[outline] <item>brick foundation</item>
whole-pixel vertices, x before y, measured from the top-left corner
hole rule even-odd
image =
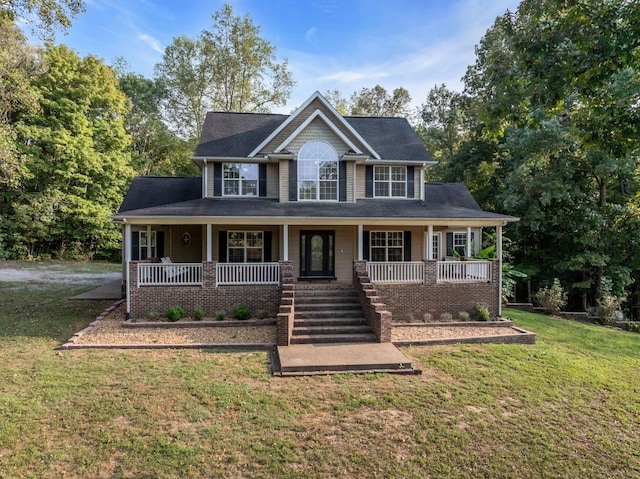
[[[387,306],[378,294],[376,286],[370,280],[367,274],[366,265],[366,261],[354,261],[354,285],[357,292],[358,292],[363,313],[369,325],[378,338],[380,343],[391,342],[391,323],[392,315]]]
[[[203,284],[199,286],[146,286],[138,287],[136,270],[138,262],[130,262],[130,294],[131,318],[148,318],[151,312],[163,316],[170,306],[181,306],[185,311],[185,316],[191,316],[196,307],[203,306],[206,317],[214,317],[217,311],[225,311],[229,317],[234,308],[240,305],[247,305],[253,315],[260,311],[264,311],[268,317],[276,317],[279,309],[281,290],[280,285],[223,285],[216,287],[215,268],[215,262],[203,262]]]

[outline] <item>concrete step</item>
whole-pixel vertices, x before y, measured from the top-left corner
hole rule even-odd
[[[357,296],[356,292],[353,288],[349,289],[337,289],[333,290],[324,288],[320,289],[303,289],[295,288],[295,293],[296,297],[309,297],[309,298],[318,296],[335,297],[353,296]]]
[[[296,301],[295,306],[296,311],[306,311],[329,310],[360,310],[361,306],[359,302],[355,302],[317,303],[306,303],[300,304],[300,302]]]
[[[354,343],[373,342],[377,340],[375,334],[371,333],[356,333],[352,334],[328,334],[294,335],[291,338],[291,344],[307,344],[330,343]]]
[[[294,319],[294,327],[319,326],[349,325],[365,325],[368,323],[364,317],[354,317],[350,318],[340,317],[335,317],[331,318],[316,318]]]
[[[299,311],[296,307],[295,318],[296,319],[329,318],[341,317],[346,318],[358,318],[363,316],[362,310],[358,308],[359,309],[347,310],[337,310],[331,309],[308,311]]]
[[[368,325],[350,325],[333,325],[329,326],[325,325],[313,326],[294,326],[292,333],[293,336],[310,335],[344,334],[364,333],[369,334],[372,332]]]
[[[273,361],[275,375],[290,376],[316,374],[379,372],[402,374],[421,374],[420,369],[414,368],[408,358],[390,343],[359,343],[355,344],[335,344],[279,346],[274,352]]]
[[[312,296],[295,296],[296,304],[302,304],[306,305],[319,304],[354,303],[359,303],[359,297],[356,295],[336,295],[332,296],[318,295]]]

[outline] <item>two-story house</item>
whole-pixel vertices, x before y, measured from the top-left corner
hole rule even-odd
[[[287,345],[295,335],[296,305],[302,310],[302,297],[318,293],[318,309],[334,311],[326,317],[350,316],[339,307],[341,293],[357,296],[370,325],[378,341],[387,341],[392,317],[422,319],[426,313],[436,320],[445,312],[457,318],[459,311],[471,311],[480,304],[487,305],[493,316],[501,315],[501,227],[516,218],[481,210],[463,184],[424,184],[424,169],[434,162],[405,118],[342,117],[318,91],[292,114],[208,113],[194,159],[201,170],[200,178],[137,177],[133,182],[114,221],[122,225],[124,286],[127,299],[127,315],[146,318],[152,310],[162,314],[170,305],[180,305],[188,312],[201,305],[207,316],[245,304],[272,317],[278,315],[278,342]],[[483,227],[496,227],[497,260],[472,260],[480,247]]]

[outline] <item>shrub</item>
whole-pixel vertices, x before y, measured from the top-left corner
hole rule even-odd
[[[238,320],[248,320],[251,316],[251,314],[248,306],[246,305],[240,305],[236,307],[235,307],[233,311],[233,317]]]
[[[218,321],[224,321],[226,317],[226,312],[222,310],[215,312],[215,319]]]
[[[427,312],[426,311],[423,315],[423,320],[425,323],[430,322],[433,320],[433,316],[431,313]]]
[[[193,315],[193,319],[196,321],[201,321],[204,317],[204,310],[202,306],[197,306],[194,310]]]
[[[562,287],[558,279],[555,278],[551,287],[545,287],[540,289],[534,296],[539,305],[541,306],[546,314],[556,314],[567,304],[567,294]]]
[[[444,322],[450,322],[453,320],[453,316],[451,313],[445,312],[440,315],[440,320]]]
[[[470,317],[470,315],[468,312],[464,311],[460,311],[458,314],[458,319],[461,321],[469,321]]]
[[[490,317],[490,313],[488,307],[485,305],[476,305],[474,309],[474,314],[477,320],[480,321],[489,321]]]
[[[168,308],[166,315],[169,321],[174,322],[179,321],[184,315],[184,311],[182,307],[180,306],[172,306]]]
[[[621,315],[621,305],[625,298],[616,297],[612,292],[612,280],[603,277],[601,281],[601,294],[595,313],[602,324],[609,325],[615,325],[619,315]]]
[[[266,311],[264,310],[259,310],[256,314],[256,318],[260,320],[264,320],[268,315]]]
[[[155,321],[156,320],[158,319],[158,313],[155,309],[151,309],[153,310],[149,311],[148,315],[150,319]]]

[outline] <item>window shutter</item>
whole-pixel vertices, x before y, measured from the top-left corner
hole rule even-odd
[[[272,231],[264,231],[263,234],[263,262],[272,262]]]
[[[266,197],[267,193],[267,165],[263,163],[258,165],[259,171],[259,177],[258,188],[260,197]]]
[[[222,196],[222,163],[213,163],[213,196]]]
[[[370,232],[368,231],[363,231],[363,258],[368,261],[370,258]]]
[[[347,161],[339,161],[339,201],[347,201]]]
[[[415,194],[414,192],[415,188],[414,178],[415,178],[415,166],[407,166],[406,179],[406,184],[407,198],[414,198]]]
[[[471,232],[471,252],[472,256],[475,255],[475,236],[474,232]]]
[[[404,236],[403,240],[404,248],[404,261],[411,261],[411,231],[404,231]]]
[[[136,261],[139,260],[139,246],[140,242],[139,237],[139,232],[132,232],[131,235],[132,244],[131,247],[131,259]]]
[[[156,231],[156,256],[159,258],[164,257],[164,232],[160,231]]]
[[[446,248],[447,246],[446,252],[446,256],[453,256],[453,233],[451,232],[447,232],[446,235]]]
[[[374,175],[373,166],[368,164],[365,168],[365,198],[373,198]]]
[[[294,160],[289,160],[289,201],[297,201],[297,194],[298,196],[297,187],[297,162]]]
[[[219,231],[219,249],[218,262],[225,263],[227,262],[227,231]]]

